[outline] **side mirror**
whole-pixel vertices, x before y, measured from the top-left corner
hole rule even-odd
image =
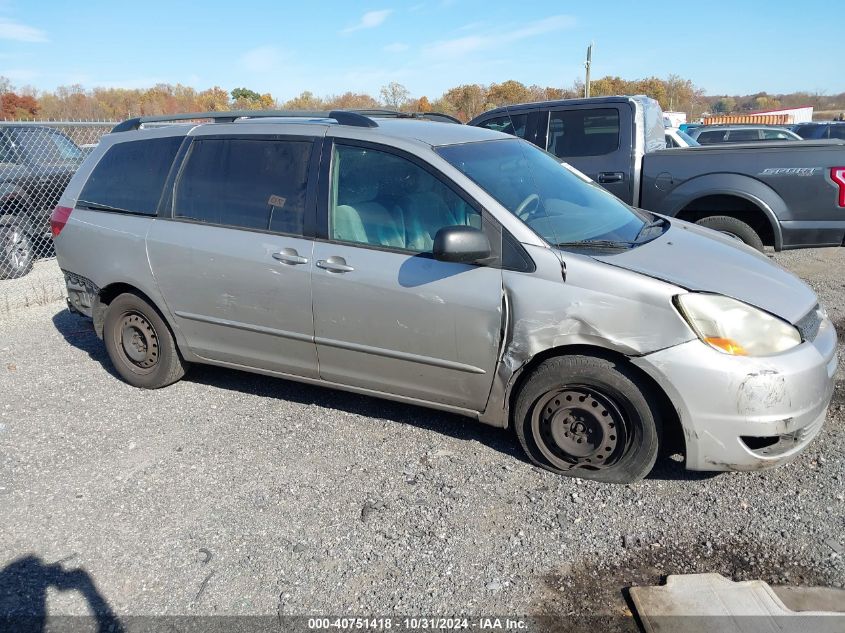
[[[433,246],[433,254],[435,259],[439,261],[462,263],[473,263],[491,256],[492,248],[486,235],[479,229],[467,226],[449,226],[439,229],[435,236]]]

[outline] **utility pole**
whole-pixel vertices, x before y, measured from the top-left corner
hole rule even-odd
[[[593,42],[587,47],[587,55],[585,65],[586,72],[585,81],[584,94],[585,98],[590,98],[590,81],[591,61]]]

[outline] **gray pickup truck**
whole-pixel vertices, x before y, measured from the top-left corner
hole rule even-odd
[[[629,204],[725,232],[761,250],[767,244],[776,250],[825,246],[841,246],[845,237],[845,141],[813,141],[665,149],[663,117],[658,102],[644,96],[620,96],[541,102],[501,107],[479,115],[468,124],[510,133],[529,140],[579,170]]]

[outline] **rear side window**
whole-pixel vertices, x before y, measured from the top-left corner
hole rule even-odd
[[[312,141],[227,139],[203,139],[194,141],[174,192],[173,215],[177,217],[217,225],[264,230],[301,235],[303,230],[308,167],[312,146]]]
[[[760,134],[758,130],[731,130],[728,134],[728,140],[731,142],[735,142],[756,141],[760,140]]]
[[[561,158],[604,155],[615,152],[619,147],[619,111],[613,107],[603,109],[586,109],[552,112],[550,116],[548,139],[548,151]]]
[[[763,140],[793,140],[793,137],[780,130],[762,130]]]
[[[505,115],[488,119],[478,126],[485,128],[517,136],[521,138],[525,138],[528,118],[528,114]]]
[[[166,178],[183,138],[182,136],[129,141],[115,144],[107,151],[97,164],[84,186],[77,202],[79,206],[149,215],[155,216]]]
[[[830,138],[835,139],[845,139],[845,124],[840,125],[835,125],[830,127],[829,130],[830,134]]]
[[[704,131],[699,134],[695,139],[701,144],[709,144],[718,143],[723,141],[725,136],[725,132],[721,130],[710,130],[708,131]]]

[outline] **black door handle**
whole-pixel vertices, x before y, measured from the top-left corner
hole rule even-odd
[[[618,183],[624,180],[624,172],[602,172],[598,174],[598,183],[605,184]]]

